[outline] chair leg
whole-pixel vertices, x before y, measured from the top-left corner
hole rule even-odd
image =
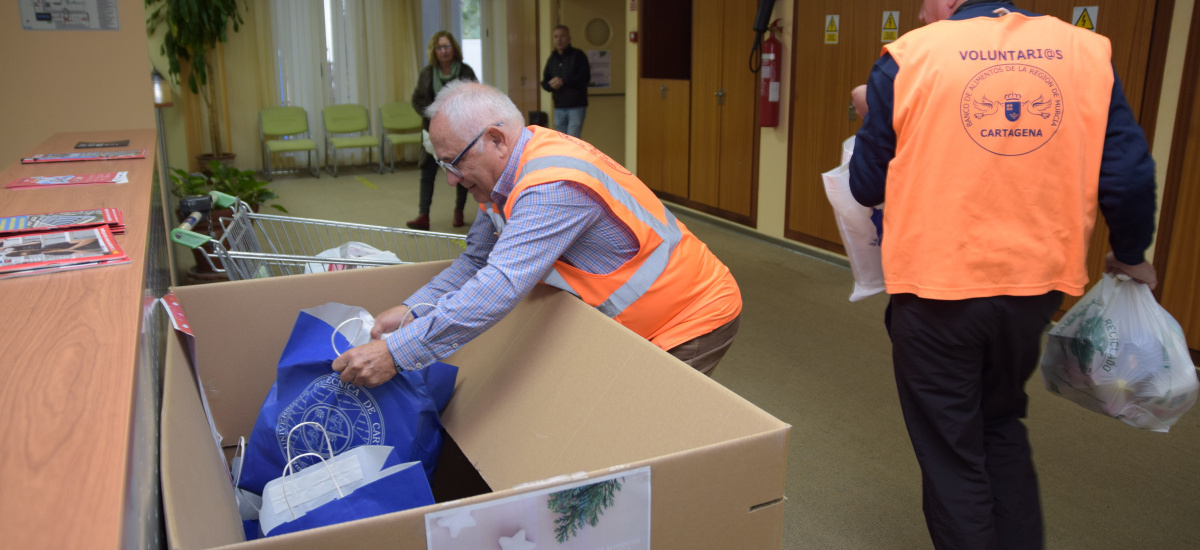
[[[315,149],[311,149],[307,152],[308,156],[308,167],[311,174],[316,178],[320,178],[320,168],[317,163],[315,163],[313,158],[316,151]]]
[[[271,153],[268,151],[265,156],[266,160],[265,167],[266,165],[266,178],[268,182],[273,181],[273,170],[271,160]]]

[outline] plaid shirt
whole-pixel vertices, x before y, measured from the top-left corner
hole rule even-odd
[[[602,274],[611,272],[633,258],[638,250],[637,238],[588,187],[569,181],[560,181],[530,187],[519,196],[501,234],[497,234],[490,217],[480,211],[467,234],[467,250],[433,280],[404,301],[419,317],[385,339],[395,364],[404,369],[422,368],[449,355],[485,331],[509,313],[560,260],[589,273]],[[502,211],[516,183],[517,164],[533,132],[524,129],[490,197]]]

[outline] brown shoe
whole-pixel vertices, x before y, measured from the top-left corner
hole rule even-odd
[[[428,214],[421,214],[413,220],[409,220],[406,224],[410,229],[421,230],[430,230],[430,220]]]
[[[465,225],[464,217],[464,213],[463,209],[454,209],[453,221],[452,226],[457,228]]]

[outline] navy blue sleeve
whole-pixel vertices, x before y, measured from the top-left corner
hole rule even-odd
[[[1137,123],[1127,101],[1119,78],[1114,72],[1114,82],[1100,171],[1098,197],[1100,210],[1110,230],[1109,242],[1117,260],[1135,266],[1144,260],[1144,253],[1153,239],[1156,198],[1155,165],[1142,129]]]
[[[897,137],[892,126],[894,102],[894,81],[899,67],[890,54],[885,53],[874,65],[868,79],[866,96],[868,111],[856,136],[854,151],[850,161],[849,174],[850,178],[849,187],[854,198],[862,205],[872,207],[884,203],[888,165],[895,155]]]

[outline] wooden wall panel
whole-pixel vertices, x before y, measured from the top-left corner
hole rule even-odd
[[[917,18],[922,2],[918,0],[889,1],[861,0],[853,2],[797,0],[794,9],[796,27],[791,105],[792,127],[788,192],[788,207],[785,233],[787,237],[837,252],[843,252],[832,209],[825,195],[821,173],[837,166],[840,162],[842,140],[856,133],[862,121],[849,118],[849,93],[852,88],[866,82],[873,63],[879,57],[882,47],[881,34],[884,11],[901,11],[897,29],[902,33],[921,25]],[[840,15],[839,39],[837,44],[824,44],[825,15]]]
[[[639,164],[638,175],[652,190],[680,197],[687,197],[689,173],[688,160],[688,138],[690,131],[689,113],[690,109],[690,84],[687,80],[643,79],[639,80],[638,101],[638,152]]]
[[[716,204],[720,209],[748,217],[753,215],[755,171],[758,161],[755,145],[758,133],[757,112],[759,74],[750,71],[749,54],[755,35],[753,28],[757,5],[757,0],[729,0],[724,2],[725,12],[722,20],[725,27],[721,60],[722,86],[724,93],[724,104],[720,110],[721,137],[719,179],[719,195]]]
[[[723,2],[693,2],[692,20],[693,24],[691,96],[690,171],[691,175],[688,199],[711,206],[719,205],[721,180],[718,167],[721,160],[721,108],[718,104],[718,92],[723,85],[722,62],[724,17]]]

